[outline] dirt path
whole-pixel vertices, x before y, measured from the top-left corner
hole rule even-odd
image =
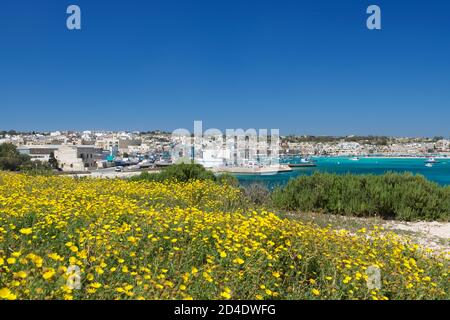
[[[323,227],[330,225],[335,229],[345,229],[354,232],[362,228],[370,229],[376,226],[384,227],[384,229],[409,238],[414,242],[426,248],[430,248],[438,252],[447,252],[450,256],[450,222],[418,222],[388,221],[378,218],[362,218],[316,213],[304,213],[293,212],[280,215],[290,218],[297,219],[304,222],[311,222]]]
[[[425,247],[440,251],[445,251],[450,252],[450,223],[428,222],[408,222],[388,221],[383,224],[385,228],[395,232],[397,231],[404,232],[411,235],[418,243]]]

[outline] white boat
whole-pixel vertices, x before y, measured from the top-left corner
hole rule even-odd
[[[358,157],[353,157],[348,160],[354,161],[358,161],[361,159]]]
[[[428,167],[433,167],[433,164],[431,163],[426,163],[425,166]]]
[[[438,161],[433,157],[428,158],[426,161],[425,159],[425,163],[430,164],[437,163]]]

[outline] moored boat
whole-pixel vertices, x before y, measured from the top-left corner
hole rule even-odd
[[[431,157],[427,159],[426,158],[425,163],[430,164],[438,163],[438,161],[433,157]]]

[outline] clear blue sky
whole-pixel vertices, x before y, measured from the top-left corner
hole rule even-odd
[[[194,120],[204,120],[204,128],[279,128],[282,134],[291,133],[325,135],[364,134],[420,136],[450,135],[450,2],[445,0],[410,1],[314,0],[178,0],[121,1],[91,0],[1,0],[0,8],[0,129],[39,130],[74,129],[150,130],[155,129],[171,130],[182,127],[192,130]],[[69,31],[66,27],[66,7],[71,4],[80,5],[82,12],[82,31]],[[377,3],[382,9],[382,31],[369,31],[366,27],[366,7]]]

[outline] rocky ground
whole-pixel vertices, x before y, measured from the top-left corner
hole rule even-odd
[[[450,223],[446,222],[409,222],[387,221],[382,225],[387,229],[397,232],[404,232],[408,234],[420,244],[426,247],[439,251],[443,251],[450,252]]]

